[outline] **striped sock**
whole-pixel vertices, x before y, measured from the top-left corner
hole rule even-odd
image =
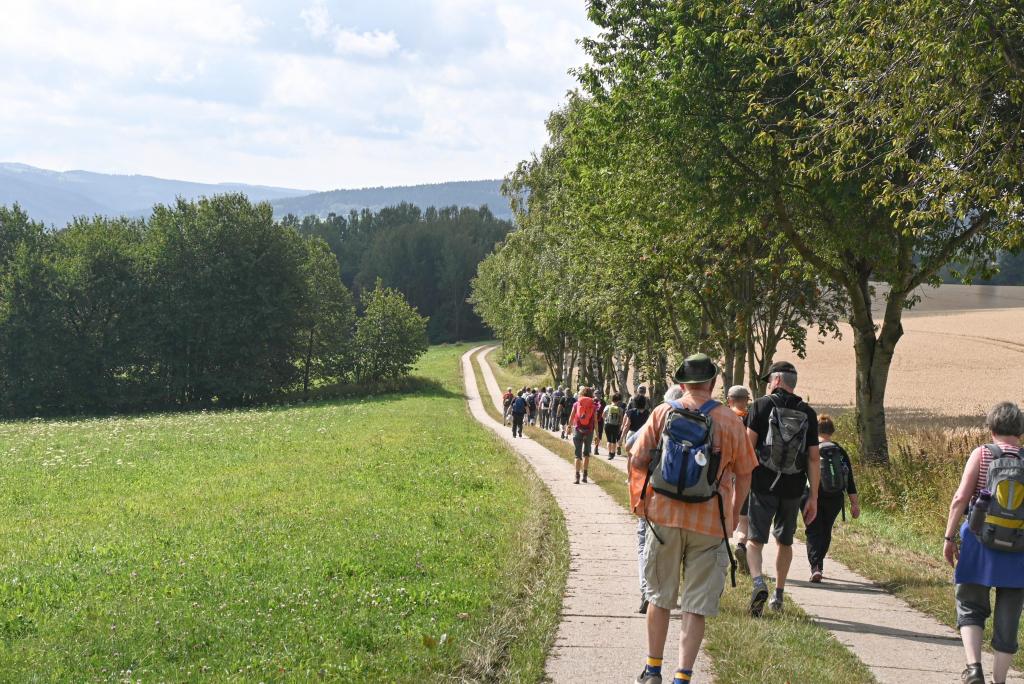
[[[692,669],[681,669],[676,671],[673,684],[687,684],[691,682],[693,673]]]
[[[663,658],[658,657],[648,656],[645,670],[646,674],[660,675],[663,661]]]

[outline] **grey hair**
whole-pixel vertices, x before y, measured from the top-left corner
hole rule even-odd
[[[791,389],[796,389],[798,377],[796,373],[786,372],[777,372],[772,374],[772,379],[778,379],[781,383],[783,385]]]
[[[678,400],[682,397],[684,393],[682,389],[679,385],[674,385],[665,392],[664,401],[667,402]]]
[[[1024,415],[1015,403],[1008,401],[997,403],[986,415],[986,426],[994,435],[1009,436],[1021,436],[1024,432]]]

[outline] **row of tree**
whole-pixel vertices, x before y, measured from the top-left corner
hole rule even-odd
[[[352,295],[340,279],[338,261],[326,242],[274,221],[270,204],[251,204],[243,195],[222,196],[155,207],[150,219],[105,218],[79,219],[60,231],[48,232],[18,208],[0,208],[0,415],[11,416],[251,403],[314,387],[339,383],[373,383],[404,376],[427,346],[426,321],[397,292],[378,283],[362,297],[359,317]]]
[[[331,214],[324,218],[309,216],[302,219],[288,215],[281,222],[303,234],[320,237],[327,242],[340,264],[342,281],[360,300],[363,292],[371,291],[379,280],[403,293],[419,312],[429,317],[428,334],[431,343],[487,338],[490,334],[469,302],[470,284],[478,265],[511,230],[513,224],[496,218],[486,206],[478,209],[454,207],[422,210],[410,203],[375,211],[351,212],[347,217]]]
[[[713,0],[590,0],[589,15],[601,33],[582,42],[590,62],[576,72],[581,86],[548,121],[550,140],[541,153],[520,164],[505,182],[521,227],[479,269],[472,300],[486,321],[514,351],[542,351],[556,377],[565,381],[576,368],[588,381],[625,383],[631,368],[662,387],[675,360],[697,349],[722,358],[726,383],[757,380],[784,338],[802,350],[810,322],[821,334],[834,334],[839,321],[850,323],[856,352],[856,405],[862,453],[881,461],[887,460],[884,401],[892,357],[903,331],[901,320],[920,286],[938,282],[947,263],[958,262],[962,276],[986,275],[997,252],[1021,250],[1024,221],[1024,18],[1013,0],[976,3],[969,0],[832,0],[828,2]]]

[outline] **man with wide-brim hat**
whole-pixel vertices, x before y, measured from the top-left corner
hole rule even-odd
[[[689,680],[704,633],[706,617],[717,615],[729,561],[727,539],[732,533],[740,506],[747,495],[751,474],[757,463],[742,421],[726,407],[711,399],[719,368],[706,354],[695,354],[685,359],[673,376],[685,392],[677,402],[660,404],[637,434],[631,450],[630,495],[632,510],[646,522],[641,565],[647,602],[648,660],[643,672],[636,679],[637,684],[653,684],[662,682],[661,670],[670,614],[682,590],[683,623],[680,637],[677,679]],[[660,494],[646,485],[649,466],[660,442],[669,413],[680,408],[705,412],[713,424],[713,448],[720,456],[718,472],[720,503],[717,497],[698,503],[683,502]]]
[[[792,560],[792,546],[802,499],[809,482],[810,494],[803,508],[804,523],[810,524],[816,515],[820,466],[818,452],[817,413],[795,393],[798,378],[796,366],[786,360],[772,363],[762,378],[768,385],[768,394],[750,404],[746,422],[748,435],[759,458],[759,464],[753,473],[748,510],[749,532],[746,555],[753,586],[749,610],[752,616],[759,617],[769,596],[769,590],[762,571],[762,551],[770,536],[775,538],[778,549],[776,561],[776,589],[768,605],[774,612],[783,610],[783,593]],[[775,461],[784,452],[792,454],[784,443],[798,450],[794,461],[798,472],[784,472]],[[796,425],[805,424],[804,440],[799,440],[799,432],[795,430],[788,442],[778,435],[782,425]],[[767,444],[770,433],[776,433],[772,440],[774,447]]]

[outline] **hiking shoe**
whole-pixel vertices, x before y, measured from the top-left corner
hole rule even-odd
[[[975,663],[973,664],[969,664],[963,672],[961,676],[962,681],[966,684],[985,684],[985,681],[981,663]]]
[[[646,598],[642,598],[640,606],[637,612],[642,615],[646,615],[648,610],[649,602]]]
[[[810,578],[810,582],[815,583],[821,583],[823,576],[822,570],[818,568],[812,568],[812,572]]]
[[[588,474],[586,470],[583,471],[582,482],[587,484],[588,480]]]
[[[749,608],[750,615],[754,617],[761,617],[765,603],[769,597],[769,593],[766,583],[755,583],[752,593]]]
[[[662,684],[662,676],[659,674],[653,674],[648,672],[646,668],[637,677],[634,684]]]
[[[782,613],[784,605],[782,597],[776,595],[771,598],[768,604],[770,610],[777,613]]]
[[[742,574],[749,575],[749,567],[747,559],[747,550],[745,544],[737,544],[735,551],[735,558],[739,570]]]
[[[614,459],[616,455],[615,453],[611,453],[608,457],[609,462],[610,461]]]
[[[578,470],[575,474],[575,479],[574,484],[579,484],[580,482],[580,474]]]
[[[594,451],[594,455],[597,456],[601,455],[600,454],[600,452],[599,448],[595,447]]]

